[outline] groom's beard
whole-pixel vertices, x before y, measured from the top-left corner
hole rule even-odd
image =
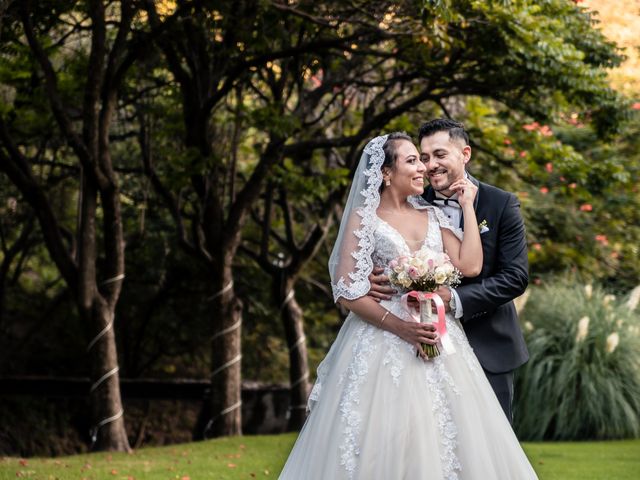
[[[434,191],[442,194],[448,197],[452,195],[453,195],[454,192],[449,190],[450,186],[454,183],[456,179],[449,179],[448,174],[446,182],[438,187],[436,186],[428,179],[429,183],[429,184]]]

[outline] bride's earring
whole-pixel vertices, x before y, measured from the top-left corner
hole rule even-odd
[[[385,182],[385,186],[388,187],[391,185],[391,182],[389,178],[387,178]]]

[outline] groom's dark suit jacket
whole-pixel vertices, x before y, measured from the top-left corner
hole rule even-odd
[[[520,204],[515,195],[469,177],[479,188],[474,205],[477,219],[480,224],[484,222],[488,229],[481,236],[483,251],[483,266],[480,275],[474,278],[464,279],[461,285],[456,289],[463,308],[462,324],[471,345],[483,368],[492,373],[504,373],[515,369],[528,360],[528,353],[520,327],[512,299],[522,294],[528,285],[528,267],[527,248],[524,224],[520,211]],[[425,192],[424,197],[431,204],[435,197],[433,189],[429,187]]]

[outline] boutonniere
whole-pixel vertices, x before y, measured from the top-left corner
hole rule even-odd
[[[479,230],[479,233],[482,234],[488,231],[489,231],[488,223],[486,219],[485,219],[481,221],[478,226]]]

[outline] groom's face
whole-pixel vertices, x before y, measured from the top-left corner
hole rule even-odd
[[[441,131],[424,138],[420,141],[421,159],[427,170],[426,174],[429,182],[433,189],[447,196],[454,194],[449,188],[453,182],[464,177],[465,167],[470,158],[471,148],[463,141],[459,139],[450,139],[448,131]]]

